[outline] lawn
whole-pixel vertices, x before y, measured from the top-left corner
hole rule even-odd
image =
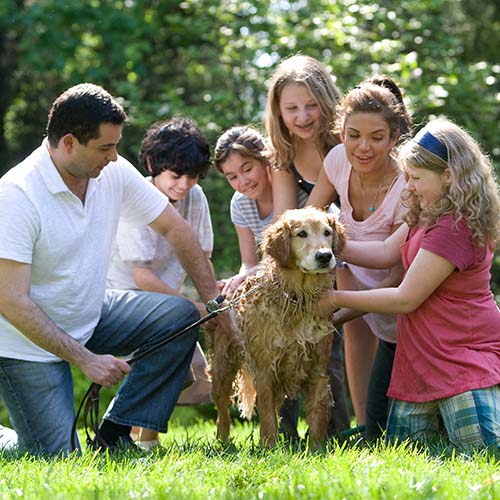
[[[281,445],[271,451],[262,450],[258,445],[258,427],[253,423],[237,423],[233,429],[234,440],[231,446],[223,447],[216,442],[214,422],[204,420],[185,427],[174,415],[168,433],[162,436],[162,449],[148,455],[136,454],[109,456],[85,450],[82,456],[56,460],[38,459],[4,454],[0,461],[0,499],[145,499],[227,499],[350,498],[355,499],[382,498],[491,499],[500,498],[500,457],[484,452],[459,454],[439,443],[421,450],[409,445],[394,447],[379,445],[371,447],[357,445],[352,442],[331,444],[321,451],[308,450],[306,443],[296,449]]]

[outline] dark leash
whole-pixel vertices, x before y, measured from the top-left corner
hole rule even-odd
[[[361,437],[365,430],[366,430],[366,426],[364,425],[358,425],[358,426],[351,428],[346,429],[341,431],[334,435],[334,437],[335,437],[342,440],[347,440],[353,436],[360,437]]]
[[[108,447],[101,435],[99,429],[99,393],[102,385],[93,382],[82,399],[75,416],[71,431],[71,443],[72,451],[77,450],[76,441],[77,423],[83,410],[83,418],[87,445],[95,449],[104,449]],[[220,307],[225,298],[222,294],[206,303],[206,307],[208,314],[195,322],[185,327],[178,330],[168,337],[160,341],[127,360],[128,365],[132,365],[136,362],[148,356],[160,348],[173,341],[195,328],[209,321],[221,313],[226,311],[232,308],[236,305],[244,298],[257,290],[262,285],[256,285],[243,294],[230,301],[225,307]],[[94,433],[94,438],[91,437],[90,431]]]
[[[99,395],[102,385],[93,382],[85,394],[79,406],[72,426],[71,435],[71,445],[73,451],[77,449],[76,444],[76,431],[78,419],[83,410],[83,418],[87,445],[96,448],[106,448],[107,444],[102,437],[99,430]],[[227,309],[228,307],[219,308],[225,297],[220,294],[217,298],[210,300],[207,304],[207,310],[209,314],[189,325],[175,332],[167,338],[163,339],[145,350],[127,360],[128,365],[132,365],[138,361],[146,357],[165,345],[175,340],[191,330],[212,319],[219,314]],[[89,429],[94,433],[95,437],[91,437]]]

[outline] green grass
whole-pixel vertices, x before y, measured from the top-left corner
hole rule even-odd
[[[238,423],[232,428],[234,439],[231,446],[223,447],[216,442],[214,423],[204,420],[184,428],[174,417],[167,434],[162,436],[163,449],[149,455],[135,454],[110,456],[84,451],[82,457],[52,460],[6,455],[0,458],[0,499],[157,499],[254,499],[323,498],[342,499],[386,498],[487,499],[500,498],[500,459],[485,451],[459,455],[440,443],[418,450],[412,445],[361,447],[350,443],[330,445],[323,451],[310,451],[305,444],[293,450],[283,444],[271,451],[262,450],[258,445],[258,429],[256,425]]]

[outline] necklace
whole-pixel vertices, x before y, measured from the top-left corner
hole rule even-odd
[[[373,213],[375,209],[375,204],[382,187],[385,183],[387,175],[387,167],[384,172],[384,176],[376,191],[374,196],[370,204],[368,209],[370,213]],[[365,200],[366,196],[360,180],[359,173],[358,176],[358,181],[361,192],[362,195]]]

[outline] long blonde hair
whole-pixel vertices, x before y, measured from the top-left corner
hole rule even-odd
[[[443,186],[442,196],[433,204],[422,209],[414,193],[406,192],[403,201],[409,210],[405,218],[409,225],[431,224],[444,215],[450,214],[456,216],[457,221],[464,218],[472,232],[472,238],[475,244],[496,246],[500,237],[500,195],[492,163],[469,133],[443,116],[430,122],[424,127],[424,132],[430,132],[446,149],[447,161],[439,155],[428,150],[413,139],[404,144],[399,153],[400,164],[405,171],[408,166],[427,169],[441,175],[447,168],[450,175],[450,182]]]
[[[340,93],[336,87],[332,77],[323,65],[314,58],[303,55],[294,55],[284,60],[279,64],[270,81],[264,118],[267,134],[271,142],[273,167],[280,169],[288,169],[295,156],[295,150],[293,140],[281,117],[279,105],[283,88],[288,84],[304,84],[320,107],[322,117],[319,136],[318,147],[323,157],[334,146],[340,142],[338,135],[334,130],[335,118],[335,109],[340,100]]]

